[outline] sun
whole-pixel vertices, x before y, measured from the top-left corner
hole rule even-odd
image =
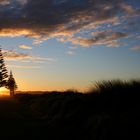
[[[9,90],[5,89],[7,88],[1,87],[0,90],[0,96],[8,96],[9,94]]]

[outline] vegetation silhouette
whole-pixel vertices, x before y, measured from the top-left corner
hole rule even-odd
[[[13,96],[15,93],[16,88],[17,90],[17,85],[13,76],[12,71],[10,71],[10,74],[6,83],[6,88],[9,89],[10,93],[10,96]]]
[[[0,47],[0,87],[1,87],[5,86],[7,77],[8,77],[8,73],[7,75],[8,72],[7,71],[3,57],[2,51]]]
[[[126,139],[131,138],[135,139],[135,138],[139,139],[140,115],[140,81],[133,80],[128,82],[126,81],[115,80],[113,81],[104,81],[96,83],[96,89],[90,91],[83,94],[79,92],[70,90],[63,92],[58,92],[56,91],[39,94],[15,94],[12,98],[0,100],[0,138],[3,139],[44,139],[50,140],[54,139],[61,140],[78,140],[76,139],[85,140],[107,140],[105,139],[114,140],[118,140],[119,138]]]
[[[0,87],[7,87],[5,88],[9,89],[10,93],[10,96],[13,96],[15,92],[15,91],[17,88],[17,86],[15,80],[13,76],[12,71],[10,71],[10,73],[9,78],[7,73],[8,73],[6,66],[5,65],[5,64],[3,56],[2,50],[0,47]]]

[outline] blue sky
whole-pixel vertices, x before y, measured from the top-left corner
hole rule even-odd
[[[92,0],[68,0],[0,0],[0,44],[2,48],[6,64],[8,70],[12,70],[20,91],[21,90],[63,90],[73,88],[80,90],[86,90],[95,82],[100,80],[119,79],[127,80],[130,79],[140,78],[140,25],[139,27],[140,19],[140,0],[99,0],[101,1]]]

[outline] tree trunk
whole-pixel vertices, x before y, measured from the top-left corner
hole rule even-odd
[[[14,89],[10,89],[10,96],[14,96]]]

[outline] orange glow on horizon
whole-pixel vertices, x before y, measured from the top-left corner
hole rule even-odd
[[[9,90],[5,89],[7,88],[1,87],[0,90],[0,96],[9,96]]]

